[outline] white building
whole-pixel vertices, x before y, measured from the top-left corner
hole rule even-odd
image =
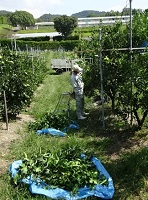
[[[115,22],[119,22],[120,21],[124,24],[129,22],[130,20],[130,16],[110,16],[106,17],[96,17],[82,18],[78,18],[78,27],[84,27],[95,26],[100,24],[105,25],[111,25],[115,23]]]
[[[100,24],[105,25],[111,25],[115,23],[115,22],[119,22],[120,21],[124,24],[128,23],[130,20],[130,16],[110,16],[106,17],[94,17],[82,18],[78,18],[78,27],[85,27],[96,26]],[[52,26],[54,25],[54,22],[38,22],[40,23],[35,23],[35,24],[37,27],[38,30],[38,26],[43,26],[41,25],[47,26],[45,25]]]

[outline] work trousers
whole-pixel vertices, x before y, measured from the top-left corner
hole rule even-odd
[[[83,115],[84,111],[84,95],[83,94],[79,94],[75,93],[76,107],[76,113],[78,118]]]

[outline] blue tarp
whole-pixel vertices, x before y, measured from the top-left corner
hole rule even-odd
[[[79,128],[79,124],[78,126],[77,122],[73,121],[72,122],[69,126],[70,127],[66,127],[62,130],[65,132],[69,132],[68,131],[73,129],[74,130],[78,130]]]
[[[107,186],[98,184],[98,185],[95,186],[94,190],[89,189],[91,188],[86,187],[80,188],[78,191],[77,195],[73,196],[71,196],[70,191],[64,190],[60,188],[52,189],[51,186],[48,186],[49,189],[44,189],[45,186],[47,186],[46,183],[43,182],[39,179],[33,180],[31,175],[27,179],[23,179],[20,181],[26,184],[29,184],[29,189],[32,194],[39,194],[44,195],[50,198],[55,199],[75,200],[82,199],[90,196],[94,196],[99,197],[105,199],[112,199],[112,198],[114,194],[114,188],[113,181],[111,177],[105,168],[102,164],[100,160],[93,156],[92,161],[95,165],[98,171],[100,171],[100,174],[104,175],[107,179],[108,180],[108,184]],[[21,165],[22,161],[23,160],[17,160],[12,163],[9,168],[12,178],[13,177],[17,174],[19,166]]]
[[[58,136],[62,137],[66,136],[66,132],[70,129],[73,129],[78,130],[79,128],[79,126],[76,122],[72,121],[73,122],[69,125],[68,129],[66,126],[63,130],[63,131],[58,130],[54,128],[46,128],[39,130],[38,129],[36,133],[39,135],[44,134],[49,134],[53,136]]]
[[[147,47],[148,43],[148,41],[143,41],[140,47]]]
[[[49,134],[53,136],[59,136],[63,137],[66,136],[66,133],[63,132],[59,130],[52,128],[49,128],[45,129],[37,130],[37,132],[35,132],[39,135],[44,134]]]

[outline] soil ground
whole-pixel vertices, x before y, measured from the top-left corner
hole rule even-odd
[[[12,142],[20,139],[21,135],[17,133],[19,133],[19,131],[23,130],[27,122],[31,121],[32,119],[33,118],[29,115],[24,114],[20,114],[16,119],[16,120],[9,123],[8,124],[8,131],[7,128],[6,123],[0,123],[0,174],[6,172],[4,171],[8,170],[9,162],[11,161],[6,160],[7,155],[8,155],[10,150],[10,146]]]

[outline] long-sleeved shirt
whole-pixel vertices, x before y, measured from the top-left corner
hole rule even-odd
[[[83,94],[84,86],[84,82],[83,82],[81,73],[75,74],[76,73],[72,73],[71,78],[71,82],[73,89],[74,92],[79,95],[79,94],[82,95]]]

